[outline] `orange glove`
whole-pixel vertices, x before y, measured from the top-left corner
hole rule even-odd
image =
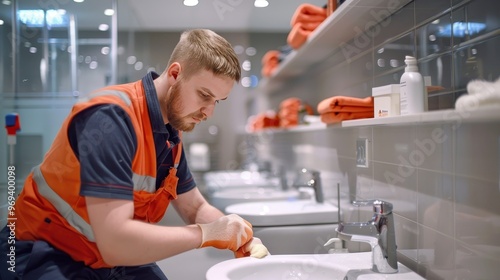
[[[239,248],[234,254],[236,258],[247,257],[249,256],[252,257],[258,258],[262,258],[270,254],[267,248],[263,245],[261,240],[259,238],[253,237],[251,240]]]
[[[253,236],[252,225],[247,221],[235,214],[231,214],[229,215],[223,216],[213,222],[206,224],[197,224],[200,228],[202,232],[202,241],[200,248],[211,246],[220,249],[228,249],[236,252],[242,245],[247,243]]]

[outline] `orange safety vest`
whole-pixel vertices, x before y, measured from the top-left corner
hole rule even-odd
[[[156,155],[155,146],[145,93],[143,87],[142,81],[133,83],[108,87],[100,91],[95,92],[75,104],[69,116],[58,133],[50,149],[45,156],[43,162],[34,168],[27,178],[23,189],[16,203],[16,239],[21,240],[45,240],[56,248],[67,253],[76,261],[81,261],[93,268],[112,267],[104,262],[95,242],[93,231],[90,225],[85,198],[79,194],[80,186],[80,164],[71,147],[67,134],[69,125],[75,115],[92,106],[100,104],[116,104],[122,107],[130,118],[137,138],[137,148],[132,164],[134,191],[134,219],[152,223],[158,222],[163,216],[171,199],[177,199],[176,189],[178,180],[176,173],[182,152],[181,143],[173,148],[174,165],[158,190],[156,190]]]

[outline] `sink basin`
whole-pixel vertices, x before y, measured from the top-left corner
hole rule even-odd
[[[338,219],[338,208],[329,202],[321,203],[317,203],[308,198],[307,200],[281,201],[250,202],[246,203],[234,204],[226,207],[225,212],[229,214],[237,214],[248,221],[254,226],[274,226],[297,225],[324,224],[330,224],[337,223]]]
[[[255,187],[253,188],[247,188],[229,189],[215,192],[210,195],[210,200],[212,205],[224,211],[226,207],[235,204],[251,202],[278,201],[278,200],[285,201],[290,201],[311,197],[307,194],[299,191],[295,189],[284,191],[280,189],[270,188]]]
[[[371,271],[371,252],[364,252],[362,253],[332,254],[309,254],[287,255],[271,255],[262,259],[258,259],[250,257],[227,260],[219,263],[213,266],[206,272],[206,280],[241,280],[260,279],[264,280],[285,279],[289,279],[300,280],[304,279],[325,280],[337,279],[354,280],[372,280],[382,279],[389,280],[393,279],[418,280],[425,279],[398,262],[399,272],[394,274],[381,274]]]

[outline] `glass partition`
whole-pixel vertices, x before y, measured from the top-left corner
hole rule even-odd
[[[16,192],[20,191],[25,178],[33,166],[40,163],[44,154],[49,148],[62,122],[79,96],[99,88],[115,82],[116,54],[116,0],[85,1],[81,0],[50,1],[30,0],[1,0],[0,5],[0,113],[3,120],[8,113],[18,113],[22,129],[16,134],[16,144],[8,144],[4,132],[0,139],[0,226],[5,222],[7,174],[7,169],[11,161],[8,157],[13,157],[16,173]],[[15,152],[10,156],[11,148]]]

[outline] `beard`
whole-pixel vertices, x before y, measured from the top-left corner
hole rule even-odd
[[[196,124],[196,123],[189,122],[194,118],[205,120],[206,118],[202,112],[194,113],[183,117],[182,112],[183,106],[181,98],[181,89],[182,81],[179,81],[172,86],[169,90],[169,93],[165,100],[166,112],[167,117],[168,121],[174,129],[188,132],[193,130]]]

